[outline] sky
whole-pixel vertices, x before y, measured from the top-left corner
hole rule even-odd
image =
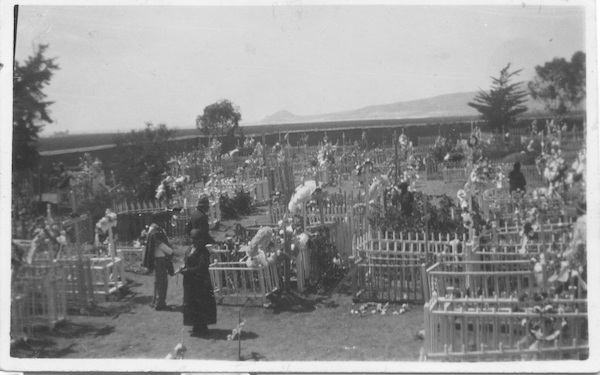
[[[505,5],[411,5],[391,3],[379,5],[313,5],[233,6],[108,6],[26,5],[20,6],[17,34],[16,61],[24,62],[38,44],[48,44],[47,57],[54,57],[60,67],[45,92],[54,103],[50,108],[53,123],[46,126],[41,135],[48,136],[55,132],[84,133],[124,131],[143,128],[146,122],[163,123],[176,128],[192,128],[205,106],[226,98],[240,107],[243,124],[256,122],[280,110],[286,110],[298,115],[312,115],[489,88],[492,79],[509,61],[515,69],[523,69],[518,79],[528,81],[534,77],[534,67],[557,57],[569,58],[577,51],[586,50],[585,2],[538,2],[507,1]]]

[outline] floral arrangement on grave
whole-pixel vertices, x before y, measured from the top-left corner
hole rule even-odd
[[[441,135],[436,138],[433,148],[429,153],[428,156],[435,161],[442,163],[445,165],[452,162],[458,162],[464,160],[465,157],[463,144],[459,141],[454,144],[449,138],[443,137]],[[465,144],[466,147],[466,141]]]
[[[276,159],[278,163],[282,163],[286,161],[286,156],[285,149],[278,141],[272,148],[271,153],[272,151],[272,154],[276,155]]]
[[[222,143],[215,138],[213,138],[209,144],[209,145],[205,152],[205,161],[209,162],[218,160],[221,154],[222,147]]]
[[[99,245],[99,235],[108,233],[107,237],[103,244],[108,246],[109,253],[113,256],[115,255],[114,250],[114,245],[112,235],[113,228],[116,228],[117,224],[117,214],[113,212],[109,209],[106,209],[105,214],[96,224],[96,235],[95,242]]]
[[[586,148],[584,147],[580,150],[575,161],[569,166],[566,162],[563,156],[560,141],[556,134],[549,131],[549,134],[541,144],[541,153],[536,159],[536,166],[547,184],[547,188],[538,190],[536,194],[559,198],[566,202],[567,200],[567,192],[571,190],[576,189],[585,194],[586,166]],[[553,129],[552,125],[548,128]]]
[[[185,196],[189,188],[190,178],[188,175],[182,175],[175,177],[168,174],[160,183],[156,190],[156,199],[160,202],[166,202],[167,205],[180,206],[184,205]]]
[[[252,145],[253,149],[251,155],[246,158],[243,165],[236,170],[236,176],[243,179],[245,175],[246,176],[253,176],[258,177],[262,168],[264,167],[264,160],[263,156],[264,148],[260,142],[256,142],[251,138],[251,142],[245,143],[244,147]]]
[[[317,190],[321,190],[316,184],[315,180],[308,180],[310,181],[305,181],[303,185],[297,187],[294,193],[291,197],[288,203],[288,209],[290,214],[296,215],[303,204],[308,202],[312,199],[313,195]]]
[[[39,219],[35,224],[35,228],[33,232],[33,237],[26,259],[27,264],[31,264],[36,254],[42,253],[46,254],[50,258],[59,256],[62,250],[67,244],[66,232],[60,229],[59,225],[50,217],[43,219]],[[54,250],[54,254],[50,253]]]
[[[505,177],[503,170],[501,166],[492,166],[487,159],[482,157],[482,150],[484,143],[480,141],[481,137],[480,129],[476,127],[471,133],[468,140],[462,140],[460,143],[465,150],[465,154],[467,162],[467,167],[470,172],[464,187],[457,192],[457,196],[461,210],[461,215],[464,227],[468,229],[480,229],[482,221],[481,217],[474,202],[473,197],[479,194],[483,193],[483,187],[487,184],[493,183],[497,188],[501,188]]]
[[[412,154],[412,150],[413,146],[412,143],[404,133],[404,130],[400,136],[399,135],[398,142],[399,152],[400,152],[402,159],[406,159],[411,152]]]
[[[240,156],[248,156],[252,154],[255,148],[257,143],[255,139],[251,137],[246,137],[242,145],[242,147],[240,151]]]
[[[408,183],[408,191],[414,191],[416,184],[420,178],[419,170],[420,164],[420,158],[417,157],[411,154],[408,157],[404,165],[404,169],[399,179],[399,183]]]
[[[546,244],[547,248],[540,252],[531,253],[531,258],[532,266],[536,281],[539,286],[544,284],[549,285],[553,295],[565,295],[569,293],[569,287],[573,287],[578,284],[582,285],[584,289],[587,289],[587,250],[585,239],[580,236],[576,236],[571,238],[569,243],[565,244],[558,241],[550,241]],[[529,255],[527,243],[536,239],[539,244],[538,236],[543,216],[534,208],[530,210],[528,221],[525,222],[524,228],[521,232],[522,239],[522,246],[518,252]],[[560,235],[561,229],[552,228],[552,236]],[[543,279],[544,275],[544,267],[546,270],[546,280]],[[565,227],[562,232],[567,232],[569,228]]]
[[[329,168],[335,164],[335,147],[328,141],[324,140],[321,146],[318,151],[317,155],[317,159],[319,167],[324,168]]]
[[[102,162],[97,158],[94,159],[90,154],[86,153],[80,159],[78,167],[79,170],[71,173],[71,188],[80,196],[84,199],[89,199],[108,190],[105,180],[105,176]]]
[[[240,250],[245,252],[247,256],[246,263],[247,267],[252,268],[259,268],[268,266],[271,263],[275,261],[271,251],[272,247],[271,243],[273,239],[273,229],[269,227],[264,227],[259,229],[257,233],[247,245],[241,247]],[[266,258],[269,254],[270,258]]]

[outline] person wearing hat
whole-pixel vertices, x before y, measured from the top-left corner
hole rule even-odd
[[[155,275],[154,293],[152,305],[158,311],[166,309],[166,299],[168,287],[168,274],[173,275],[173,265],[172,261],[173,251],[165,232],[158,223],[164,220],[164,216],[169,214],[165,211],[152,213],[151,222],[148,232],[143,265],[150,272],[154,271]]]
[[[184,326],[192,326],[191,337],[205,337],[209,332],[207,325],[216,324],[217,313],[215,297],[209,271],[210,255],[207,245],[216,243],[210,235],[207,212],[209,208],[209,198],[203,197],[198,202],[197,209],[192,215],[190,222],[186,225],[186,233],[192,238],[192,244],[185,255],[183,267],[177,271],[183,275],[184,298],[183,307]]]

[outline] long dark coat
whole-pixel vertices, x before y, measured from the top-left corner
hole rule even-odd
[[[187,226],[186,231],[188,235],[192,236],[193,246],[187,251],[184,261],[184,269],[186,269],[183,275],[184,297],[184,304],[183,308],[184,316],[184,325],[188,326],[216,324],[216,304],[211,280],[209,270],[210,258],[210,254],[206,246],[215,242],[209,233],[208,216],[203,212],[198,210],[193,213],[190,221]],[[196,230],[193,236],[192,235],[192,230]]]
[[[184,325],[189,326],[198,326],[216,324],[216,316],[217,312],[214,294],[209,272],[210,254],[205,246],[198,247],[192,246],[187,252],[185,256],[185,267],[187,270],[183,276],[184,298],[183,308],[184,320]]]

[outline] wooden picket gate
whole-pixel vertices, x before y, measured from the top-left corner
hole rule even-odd
[[[209,270],[213,286],[216,299],[219,304],[244,304],[249,300],[253,302],[263,304],[267,302],[267,294],[272,292],[279,288],[279,279],[276,264],[272,263],[267,266],[258,268],[248,268],[245,262],[224,262],[210,265]]]
[[[564,311],[541,314],[532,306],[512,298],[446,298],[440,297],[430,301],[424,305],[425,341],[424,349],[425,353],[424,359],[428,361],[504,361],[576,359],[585,359],[589,356],[587,305],[585,300],[566,299],[549,301],[554,307],[563,306]],[[545,317],[554,318],[563,324],[558,326],[560,333],[554,340],[536,341],[530,339],[530,327],[525,322],[538,320]]]

